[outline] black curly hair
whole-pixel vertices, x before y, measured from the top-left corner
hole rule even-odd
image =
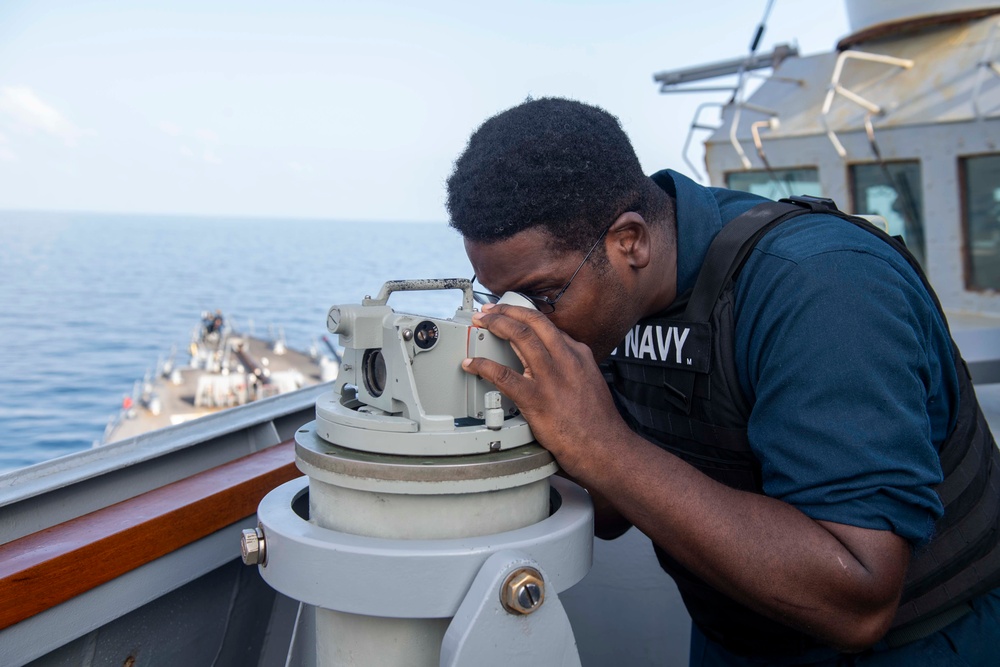
[[[489,119],[474,132],[447,182],[450,224],[466,238],[478,242],[489,243],[506,239],[528,228],[542,226],[551,234],[554,247],[559,251],[586,250],[619,215],[630,210],[648,216],[650,207],[663,205],[664,197],[655,196],[656,185],[644,174],[631,144],[616,117],[598,107],[562,98],[530,99]]]

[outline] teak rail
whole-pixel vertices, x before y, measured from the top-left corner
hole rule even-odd
[[[254,514],[261,499],[273,488],[300,475],[294,463],[294,442],[290,440],[93,512],[29,535],[0,546],[0,629],[8,627],[68,600],[249,516]],[[238,543],[233,543],[234,558],[239,554]]]

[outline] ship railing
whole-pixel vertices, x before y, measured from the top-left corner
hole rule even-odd
[[[239,531],[256,525],[255,510],[263,495],[276,486],[300,475],[294,463],[294,433],[315,416],[315,401],[330,388],[330,384],[311,387],[4,474],[0,474],[0,664],[23,664],[46,654],[239,557]]]
[[[689,157],[689,151],[696,131],[718,131],[723,125],[706,125],[701,120],[702,112],[709,107],[734,107],[729,129],[730,142],[739,157],[745,170],[753,166],[736,136],[744,109],[774,118],[778,117],[776,111],[749,104],[744,100],[748,82],[753,79],[785,82],[801,86],[804,82],[799,79],[777,75],[773,72],[785,59],[799,55],[797,47],[786,44],[778,44],[771,52],[764,54],[752,53],[748,56],[725,61],[658,73],[654,75],[654,81],[660,84],[660,93],[685,93],[730,92],[730,99],[726,103],[706,102],[699,105],[689,126],[682,151],[683,160],[697,180],[704,181],[702,173]],[[688,86],[692,82],[715,78],[736,75],[736,80],[732,85],[709,86]],[[769,169],[758,134],[755,143],[765,165]],[[765,75],[756,71],[769,68],[773,71]]]
[[[743,168],[747,170],[752,169],[752,164],[738,139],[738,129],[743,109],[769,116],[769,121],[762,121],[770,127],[772,119],[776,128],[778,111],[754,105],[744,102],[741,97],[733,102],[734,110],[730,124],[729,133],[730,143],[739,156]],[[759,140],[759,136],[755,134],[755,144],[767,170],[771,171],[763,152],[763,148]],[[753,124],[750,129],[753,133]]]
[[[695,132],[702,130],[713,132],[719,129],[720,126],[708,125],[701,123],[700,117],[703,110],[710,107],[715,107],[724,108],[725,104],[717,102],[706,102],[699,105],[696,110],[688,131],[682,150],[682,157],[687,166],[700,182],[703,180],[702,176],[698,168],[691,160],[689,156],[689,151]]]
[[[870,133],[873,138],[874,130],[871,124],[871,117],[884,115],[885,111],[881,106],[841,84],[841,76],[848,60],[859,60],[884,64],[905,69],[911,69],[914,64],[914,60],[861,51],[844,51],[839,54],[833,71],[827,94],[822,105],[820,116],[821,123],[836,152],[842,159],[847,156],[847,152],[829,123],[828,118],[834,99],[839,95],[861,107],[867,111],[866,125],[871,128]]]

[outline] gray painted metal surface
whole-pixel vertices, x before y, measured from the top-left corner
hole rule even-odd
[[[317,420],[303,426],[296,434],[296,454],[298,468],[313,479],[348,488],[402,494],[427,495],[483,492],[513,487],[549,477],[559,468],[547,450],[534,443],[514,448],[490,452],[488,447],[478,454],[441,457],[384,455],[377,452],[363,452],[332,444],[318,435],[322,427]],[[471,432],[464,435],[476,438],[486,431],[481,427],[468,427]],[[410,450],[417,453],[422,440],[417,439]]]
[[[139,664],[210,664],[216,656],[241,655],[254,662],[260,654],[275,595],[265,586],[241,572],[243,566],[232,560],[233,544],[248,521],[230,527],[49,610],[0,631],[0,665],[12,667],[29,663],[36,665],[123,665],[130,656]],[[218,665],[243,663],[219,659]]]
[[[312,417],[316,397],[329,387],[319,386],[255,403],[164,430],[35,465],[0,477],[0,543],[5,543],[287,440],[302,423]],[[237,559],[240,530],[256,525],[255,518],[248,518],[0,632],[0,665],[20,665],[53,652],[52,661],[40,664],[65,664],[58,648],[78,642],[88,634],[123,622],[118,620],[136,613],[165,596],[210,574]],[[200,618],[206,633],[214,626],[207,622],[210,604],[206,602],[174,611],[185,617],[177,625]],[[226,591],[223,601],[237,593]],[[223,641],[221,636],[208,641]]]
[[[406,618],[437,618],[454,616],[485,560],[500,550],[518,550],[541,564],[550,572],[549,583],[556,592],[570,588],[585,576],[591,564],[593,537],[593,514],[587,494],[576,485],[557,477],[551,482],[562,498],[562,506],[545,520],[511,531],[480,536],[440,540],[399,540],[354,535],[318,527],[295,513],[293,503],[306,492],[307,479],[300,478],[276,488],[262,501],[258,513],[267,546],[267,563],[259,569],[262,577],[279,592],[309,604],[357,614]],[[332,571],[349,576],[326,576]]]
[[[519,568],[530,567],[540,571],[543,581],[550,580],[541,565],[518,551],[501,551],[494,554],[484,563],[447,630],[442,645],[440,665],[444,667],[507,667],[512,664],[537,665],[556,667],[579,667],[581,663],[572,628],[556,592],[546,587],[544,600],[535,611],[527,615],[512,614],[505,609],[497,593],[507,576]]]
[[[121,501],[290,439],[301,425],[313,418],[315,400],[330,387],[324,384],[238,407],[185,424],[62,457],[0,475],[0,543],[4,543]]]
[[[329,310],[327,324],[329,331],[337,334],[344,349],[340,371],[332,393],[317,404],[317,432],[327,441],[358,450],[407,456],[418,450],[424,456],[486,453],[521,446],[534,440],[527,424],[517,413],[516,406],[482,378],[464,373],[459,365],[466,356],[485,357],[519,370],[520,360],[508,344],[487,331],[472,326],[473,292],[470,279],[391,280],[384,284],[377,298],[366,297],[361,304],[338,304]],[[463,292],[462,305],[450,320],[395,312],[386,304],[392,293],[404,291],[459,289]],[[482,420],[486,417],[485,395],[490,392],[500,403],[501,429],[486,429],[457,423],[461,420]]]

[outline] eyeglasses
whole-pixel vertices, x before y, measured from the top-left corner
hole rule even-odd
[[[570,286],[572,282],[610,230],[612,223],[601,234],[567,282],[553,297],[527,294],[518,292],[521,296],[531,301],[542,314],[550,314],[555,311],[556,304]],[[473,291],[474,300],[479,304],[498,303],[501,297],[488,292]],[[473,274],[472,283],[477,279]]]

